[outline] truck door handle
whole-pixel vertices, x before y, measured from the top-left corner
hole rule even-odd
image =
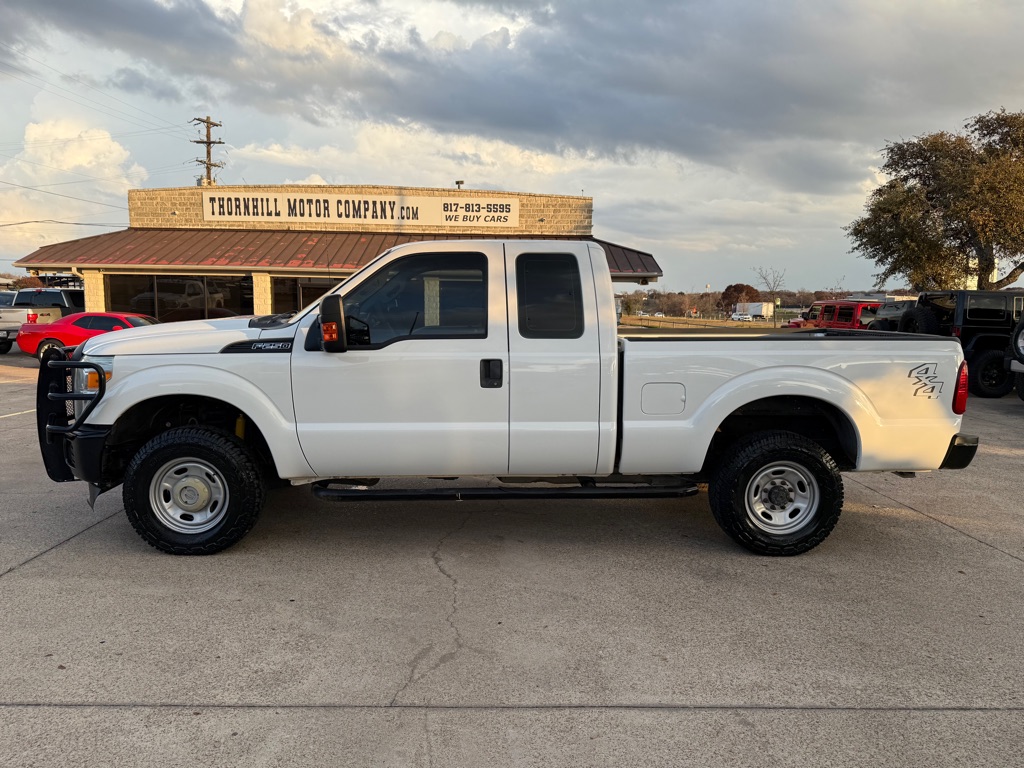
[[[480,386],[483,388],[500,388],[503,383],[503,363],[501,359],[485,359],[480,361]]]

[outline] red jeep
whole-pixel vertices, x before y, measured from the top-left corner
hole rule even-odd
[[[787,327],[810,327],[833,328],[866,329],[875,318],[875,313],[882,303],[881,301],[843,300],[828,300],[813,302],[808,311],[801,314],[801,319],[791,320]]]

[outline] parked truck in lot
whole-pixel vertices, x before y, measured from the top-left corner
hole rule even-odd
[[[84,291],[80,289],[52,288],[27,288],[18,290],[9,306],[0,306],[0,355],[10,351],[22,325],[28,323],[48,323],[70,314],[84,311]]]
[[[742,302],[736,304],[735,312],[739,314],[748,314],[755,319],[767,319],[773,317],[775,307],[772,302]]]
[[[763,555],[792,555],[815,548],[835,526],[843,508],[843,471],[917,471],[964,467],[973,459],[978,439],[959,432],[966,403],[966,368],[956,339],[827,330],[779,334],[739,331],[730,337],[708,332],[685,336],[617,335],[614,297],[606,255],[594,242],[490,241],[415,242],[388,250],[316,303],[296,313],[161,325],[100,335],[40,367],[37,408],[40,443],[47,472],[53,481],[85,480],[91,499],[120,484],[126,515],[143,540],[174,554],[209,554],[238,542],[256,523],[268,484],[309,484],[318,497],[337,500],[387,499],[686,496],[708,481],[711,511],[725,532],[741,545]],[[450,486],[452,478],[489,478],[478,487]]]

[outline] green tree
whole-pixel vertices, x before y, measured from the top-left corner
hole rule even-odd
[[[935,133],[900,142],[888,143],[883,152],[885,160],[881,170],[889,180],[869,195],[863,216],[844,228],[853,242],[851,251],[874,261],[881,271],[874,275],[879,289],[891,278],[903,277],[917,290],[956,288],[976,278],[978,289],[998,289],[1014,283],[1024,272],[1024,113],[1007,113],[1005,109],[971,118],[961,133]]]

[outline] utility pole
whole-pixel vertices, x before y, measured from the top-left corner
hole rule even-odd
[[[209,114],[205,119],[199,118],[194,118],[190,123],[200,123],[205,125],[206,131],[206,136],[205,140],[191,140],[191,143],[202,144],[206,146],[206,160],[196,159],[197,163],[205,166],[206,171],[205,180],[205,186],[211,186],[215,183],[212,178],[212,172],[213,168],[221,168],[224,164],[220,162],[212,162],[212,146],[225,143],[220,140],[213,140],[211,137],[211,131],[213,127],[222,127],[221,123],[213,122]]]

